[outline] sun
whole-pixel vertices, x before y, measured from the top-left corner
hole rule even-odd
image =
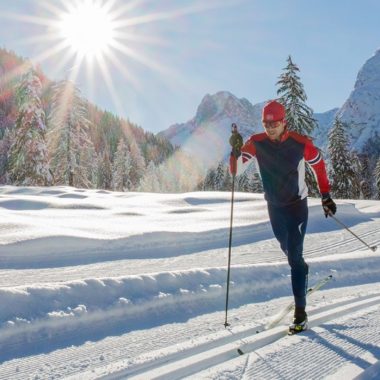
[[[101,55],[111,46],[114,41],[115,27],[114,23],[107,9],[103,6],[91,0],[87,0],[70,7],[67,12],[62,13],[57,27],[60,35],[68,47],[75,53],[81,56],[88,58]]]
[[[170,46],[166,26],[180,27],[180,20],[190,15],[205,12],[210,9],[218,8],[221,0],[211,0],[207,2],[196,0],[183,2],[175,1],[140,0],[37,0],[35,12],[30,13],[8,12],[0,12],[0,18],[8,18],[23,24],[31,24],[33,32],[25,34],[18,43],[32,45],[35,52],[30,61],[39,65],[45,64],[49,69],[51,78],[65,77],[66,80],[81,86],[89,99],[95,99],[97,89],[105,90],[119,115],[125,113],[125,106],[120,95],[121,83],[128,82],[128,92],[145,96],[145,74],[150,73],[166,86],[170,85],[177,90],[179,84],[185,85],[175,66],[169,64],[163,52]],[[13,71],[5,80],[11,80],[30,65],[26,63],[22,68]],[[163,29],[160,25],[165,25]]]

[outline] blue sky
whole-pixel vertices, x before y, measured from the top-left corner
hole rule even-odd
[[[146,130],[156,133],[177,122],[185,122],[195,115],[196,109],[205,94],[212,94],[221,90],[230,91],[239,98],[244,97],[254,104],[276,96],[276,81],[286,63],[289,53],[300,68],[300,75],[308,97],[308,105],[319,113],[342,105],[353,88],[358,71],[380,46],[380,28],[378,20],[380,12],[380,2],[376,0],[256,0],[159,0],[110,0],[113,12],[129,2],[134,6],[118,15],[118,21],[154,14],[163,15],[151,21],[125,27],[121,30],[137,38],[123,41],[141,60],[114,50],[120,66],[114,64],[106,54],[104,60],[109,74],[107,80],[99,66],[95,64],[91,72],[85,63],[77,67],[78,73],[75,79],[84,96],[102,108],[129,119]],[[63,11],[70,1],[36,0],[0,0],[0,15],[2,26],[0,32],[1,46],[14,51],[21,56],[30,58],[39,57],[59,43],[51,27],[46,22],[54,24],[59,17],[59,13],[53,12],[49,4]],[[64,50],[39,62],[44,72],[53,80],[68,78],[76,70],[73,57],[64,62],[68,51]],[[43,40],[40,36],[51,37]],[[178,16],[166,17],[174,13]],[[34,15],[39,18],[31,20]]]

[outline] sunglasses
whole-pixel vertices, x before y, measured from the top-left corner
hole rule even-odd
[[[265,129],[274,129],[279,127],[282,123],[282,121],[274,121],[269,122],[263,122],[263,125]]]

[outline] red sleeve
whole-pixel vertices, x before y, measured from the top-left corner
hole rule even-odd
[[[243,146],[241,150],[242,156],[242,163],[244,164],[248,161],[252,159],[256,154],[256,148],[254,144],[254,137],[256,136],[251,136],[246,142]]]
[[[329,181],[327,176],[325,163],[322,157],[320,152],[314,145],[311,140],[307,139],[305,146],[304,155],[305,160],[307,161],[313,170],[318,183],[319,189],[321,194],[330,193],[330,186]]]

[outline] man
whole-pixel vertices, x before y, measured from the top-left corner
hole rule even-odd
[[[230,170],[233,175],[240,174],[247,168],[253,158],[257,160],[261,176],[271,224],[275,237],[279,242],[282,250],[287,256],[291,271],[292,288],[295,302],[295,308],[293,324],[289,328],[289,333],[296,333],[307,329],[306,296],[308,277],[308,267],[303,257],[303,245],[308,219],[307,197],[308,191],[305,181],[305,161],[309,164],[314,171],[322,198],[322,205],[326,217],[336,212],[336,205],[329,195],[330,187],[324,162],[318,150],[309,138],[288,130],[285,118],[285,107],[277,101],[270,101],[264,106],[262,114],[262,121],[265,133],[256,134],[251,136],[243,146],[241,142],[241,137],[234,126],[230,140],[232,148],[230,163]]]

